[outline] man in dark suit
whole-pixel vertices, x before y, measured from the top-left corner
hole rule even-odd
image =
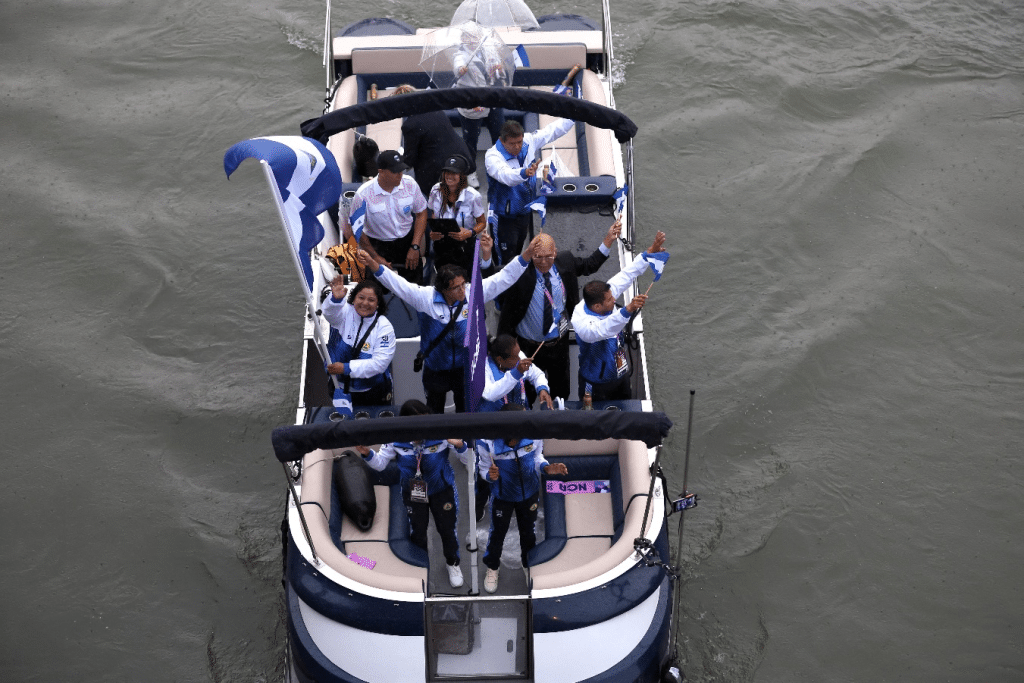
[[[476,170],[475,153],[471,154],[464,140],[454,129],[446,114],[440,110],[407,116],[403,121],[402,130],[405,163],[414,169],[417,183],[425,197],[429,197],[432,186],[439,182],[442,168],[446,160],[455,155],[461,155],[469,161],[469,174]],[[405,85],[397,87],[392,96],[416,91],[412,86]]]
[[[570,317],[579,300],[579,277],[595,273],[605,261],[621,229],[621,224],[617,221],[609,229],[601,245],[587,258],[576,257],[568,250],[558,252],[553,238],[548,234],[542,234],[534,239],[534,253],[530,264],[519,279],[504,295],[498,326],[498,334],[509,334],[517,336],[521,350],[528,358],[536,352],[533,363],[543,370],[548,377],[551,395],[570,399],[570,372],[568,326]],[[535,397],[527,385],[528,400],[531,405]]]

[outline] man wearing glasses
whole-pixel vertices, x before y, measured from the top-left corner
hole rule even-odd
[[[464,269],[453,264],[442,266],[436,274],[433,287],[413,285],[380,263],[362,248],[358,253],[360,263],[397,296],[418,311],[421,345],[417,361],[422,363],[423,383],[427,404],[435,414],[443,413],[448,392],[452,391],[457,412],[465,412],[464,369],[467,361],[467,349],[464,343],[469,312],[466,306],[466,288],[469,276]],[[533,257],[534,246],[532,241],[519,257],[515,258],[499,272],[484,279],[482,285],[485,303],[492,300],[511,286],[523,273]],[[494,240],[481,234],[481,258],[488,266]]]
[[[534,252],[532,261],[523,275],[502,298],[502,308],[498,325],[498,333],[518,336],[520,349],[528,357],[533,357],[534,364],[545,373],[549,381],[551,395],[570,399],[570,372],[568,322],[579,299],[579,277],[594,274],[607,260],[611,247],[621,231],[621,224],[617,221],[609,229],[601,245],[587,258],[578,257],[568,250],[558,252],[553,238],[548,234],[539,235],[531,242]],[[532,405],[535,398],[535,389],[527,385],[527,405]]]

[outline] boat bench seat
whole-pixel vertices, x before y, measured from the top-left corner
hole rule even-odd
[[[376,485],[374,489],[377,506],[372,526],[367,532],[361,531],[343,514],[332,481],[333,458],[342,454],[342,449],[317,450],[304,456],[301,502],[317,554],[324,563],[340,574],[366,585],[385,590],[422,594],[422,586],[427,577],[427,553],[410,542],[407,516],[398,485]],[[347,557],[351,552],[377,562],[372,570],[357,564]]]
[[[576,128],[544,148],[541,153],[542,168],[555,151],[567,167],[557,181],[557,190],[547,198],[551,205],[589,203],[609,201],[617,188],[613,151],[615,142],[610,131],[585,124],[577,124]],[[369,99],[369,81],[378,81],[378,96],[387,97],[399,83],[408,81],[421,88],[424,75],[420,72],[417,78],[406,78],[417,74],[388,73],[377,79],[361,74],[347,77],[336,91],[333,107],[337,108]],[[353,131],[349,130],[334,135],[328,140],[327,147],[335,155],[344,182],[361,182],[354,174],[352,149],[355,139]],[[401,119],[366,126],[364,132],[378,144],[379,149],[398,149],[401,145]],[[574,85],[582,98],[607,107],[608,102],[604,87],[596,73],[583,69],[577,74]],[[560,73],[531,69],[524,70],[523,81],[535,81],[525,87],[551,91]],[[509,111],[510,117],[520,119],[527,131],[535,131],[553,120],[551,116]],[[452,110],[453,124],[458,125],[459,121],[456,111]],[[577,62],[569,61],[566,72]],[[386,52],[390,50],[382,49],[368,52]],[[537,84],[536,79],[547,82]]]
[[[548,461],[565,463],[569,473],[567,481],[609,480],[611,493],[571,494],[543,493],[545,526],[545,539],[529,553],[530,571],[535,589],[564,587],[598,577],[628,558],[633,552],[633,541],[639,534],[649,486],[647,448],[640,442],[608,440],[598,442],[545,440],[545,456]]]

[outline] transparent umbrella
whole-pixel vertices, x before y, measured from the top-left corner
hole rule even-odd
[[[538,29],[539,25],[534,15],[527,5],[523,0],[464,0],[456,10],[450,23],[454,25],[469,21],[473,21],[485,27],[495,27],[518,26],[524,29]]]
[[[471,21],[435,30],[426,36],[419,66],[429,76],[437,88],[484,86],[511,86],[515,68],[513,52],[494,31]]]

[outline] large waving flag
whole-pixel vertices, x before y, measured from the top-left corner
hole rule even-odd
[[[547,196],[542,194],[525,207],[537,212],[540,216],[541,220],[541,227],[544,227],[546,220],[546,206]]]
[[[644,252],[642,256],[649,264],[654,274],[654,281],[659,280],[664,270],[666,264],[670,257],[669,253],[665,251],[652,253]]]
[[[476,412],[481,400],[485,385],[485,374],[487,363],[487,335],[485,305],[480,268],[480,241],[475,239],[475,246],[468,302],[468,321],[464,343],[468,350],[468,366],[465,373],[466,389],[465,395],[467,412]]]
[[[621,188],[617,189],[613,195],[614,207],[614,212],[617,219],[621,218],[625,210],[628,193],[628,185],[625,185]]]
[[[224,159],[225,172],[229,178],[244,159],[256,158],[270,166],[276,186],[275,198],[288,239],[294,251],[308,291],[313,288],[313,273],[308,252],[323,239],[324,230],[317,216],[339,200],[341,189],[340,171],[332,154],[318,141],[298,136],[275,136],[256,138],[237,143],[227,150]]]

